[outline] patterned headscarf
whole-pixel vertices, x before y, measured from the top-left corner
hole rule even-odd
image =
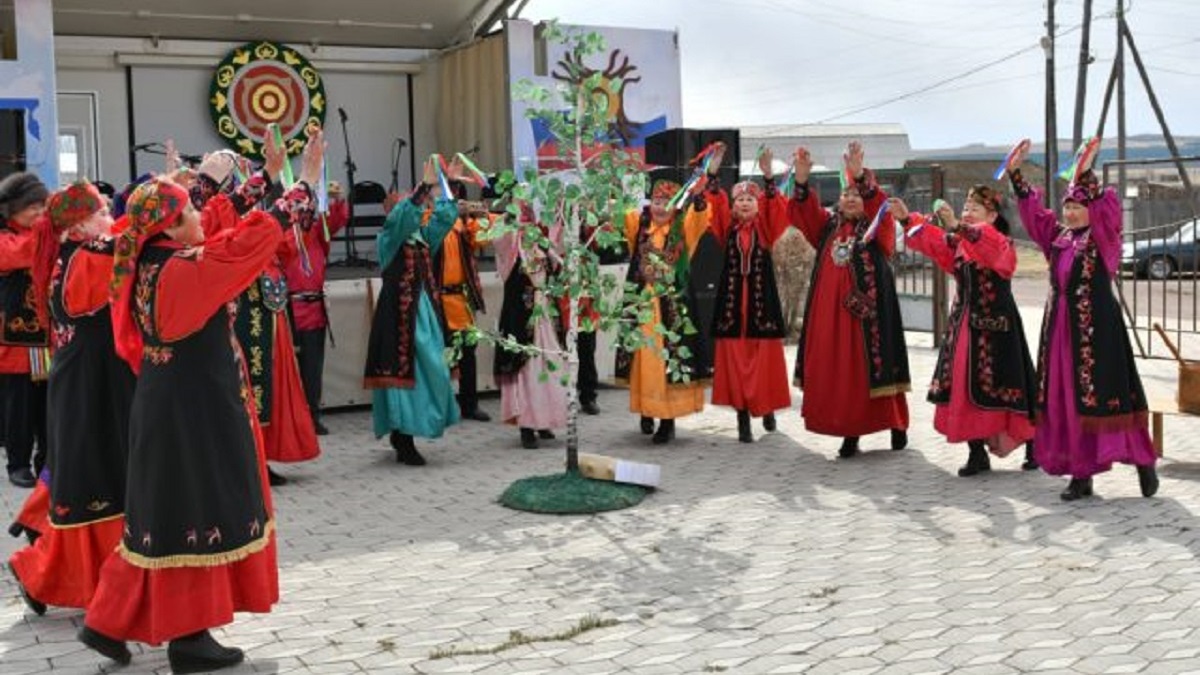
[[[135,373],[139,372],[142,355],[142,338],[134,320],[132,303],[137,262],[145,242],[176,223],[190,200],[188,191],[178,184],[162,179],[154,179],[137,187],[130,196],[127,206],[128,225],[118,238],[115,246],[113,274],[109,290],[116,351],[131,367]]]
[[[59,256],[61,235],[75,225],[83,222],[106,206],[106,201],[95,186],[84,179],[48,196],[46,215],[35,223],[36,248],[32,272],[37,311],[44,326],[48,321],[48,301],[49,287],[54,266]]]
[[[747,180],[738,183],[734,185],[731,191],[731,195],[734,200],[743,195],[748,194],[757,199],[762,193],[761,188],[754,182]]]
[[[681,185],[673,181],[665,179],[660,179],[655,182],[652,188],[651,195],[651,200],[660,199],[665,199],[669,200],[677,194],[681,188]]]

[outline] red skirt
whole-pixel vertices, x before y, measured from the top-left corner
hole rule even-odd
[[[712,403],[749,411],[752,416],[758,417],[791,407],[790,387],[782,339],[760,339],[744,338],[717,338],[715,346]]]
[[[124,520],[120,516],[85,525],[65,528],[49,527],[34,544],[13,554],[10,563],[29,595],[35,599],[48,605],[86,609],[96,591],[102,566],[121,540]]]
[[[15,524],[39,534],[45,534],[51,527],[48,516],[50,507],[51,496],[49,487],[47,483],[39,479],[34,488],[15,517]]]
[[[275,314],[276,326],[273,363],[270,423],[262,428],[267,461],[290,463],[312,460],[320,455],[320,447],[300,376],[290,329],[285,311]]]
[[[210,567],[182,567],[151,569],[134,566],[117,552],[110,556],[100,571],[104,578],[87,610],[85,625],[104,635],[119,640],[131,640],[156,645],[190,634],[231,623],[235,612],[267,613],[279,597],[275,535],[272,531],[267,547],[238,562]]]
[[[1028,416],[1011,410],[989,410],[978,407],[971,400],[969,390],[970,385],[969,356],[970,343],[968,319],[964,314],[958,334],[953,357],[950,399],[949,404],[938,404],[935,411],[934,428],[953,444],[974,440],[984,440],[993,454],[1003,457],[1034,437],[1035,426]]]

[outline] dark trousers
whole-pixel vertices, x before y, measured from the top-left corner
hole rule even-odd
[[[28,374],[2,374],[0,378],[0,387],[3,391],[2,411],[6,435],[5,444],[7,459],[7,470],[10,474],[23,468],[31,468],[34,474],[39,474],[46,462],[47,387],[45,382],[33,382]]]
[[[577,349],[579,360],[577,376],[577,385],[578,399],[581,404],[593,402],[597,399],[598,375],[595,361],[596,343],[596,332],[578,332],[577,337]]]
[[[472,412],[478,408],[477,373],[476,346],[463,344],[461,348],[461,355],[458,363],[459,375],[459,392],[457,397],[460,409],[464,414]]]
[[[296,348],[298,365],[307,403],[314,423],[319,422],[323,371],[325,356],[326,328],[309,330],[293,330],[293,341]]]

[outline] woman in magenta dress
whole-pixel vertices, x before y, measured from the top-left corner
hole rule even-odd
[[[1002,458],[1034,437],[1034,402],[1036,394],[1036,378],[1011,285],[1017,262],[1007,220],[1000,213],[1000,196],[990,187],[976,184],[968,194],[959,223],[947,204],[938,213],[947,226],[945,232],[924,215],[910,212],[902,199],[890,199],[892,213],[905,229],[907,246],[931,258],[940,269],[955,276],[957,292],[927,398],[936,405],[934,428],[952,443],[968,442],[969,461],[957,471],[962,478],[991,470],[988,450]],[[1024,468],[1037,468],[1028,458]]]
[[[1108,471],[1115,462],[1136,465],[1141,492],[1146,498],[1156,493],[1159,483],[1155,468],[1156,457],[1148,430],[1147,404],[1121,310],[1110,286],[1120,263],[1122,239],[1122,211],[1114,189],[1102,187],[1089,167],[1078,167],[1079,177],[1068,189],[1063,205],[1063,221],[1060,225],[1053,210],[1043,207],[1042,192],[1024,180],[1019,170],[1030,145],[1026,139],[1010,161],[1009,174],[1019,202],[1021,220],[1050,262],[1050,289],[1039,352],[1038,428],[1036,434],[1036,460],[1048,474],[1072,476],[1061,496],[1066,502],[1093,495],[1093,475]]]

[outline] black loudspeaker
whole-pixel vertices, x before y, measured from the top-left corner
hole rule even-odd
[[[26,169],[25,152],[25,127],[24,110],[0,110],[0,179],[9,175]]]
[[[649,171],[650,182],[647,188],[652,189],[654,183],[660,180],[669,180],[682,185],[692,176],[693,169],[686,167],[662,167]],[[718,177],[722,188],[727,191],[738,182],[739,174],[737,166],[723,166],[718,169]]]
[[[700,132],[693,129],[673,128],[646,137],[645,144],[645,160],[648,165],[669,166],[683,166],[704,147],[700,142]]]
[[[699,131],[700,150],[717,141],[725,143],[726,149],[721,166],[726,167],[738,167],[741,155],[740,150],[740,131],[736,129],[710,129]],[[684,159],[686,163],[694,154]]]

